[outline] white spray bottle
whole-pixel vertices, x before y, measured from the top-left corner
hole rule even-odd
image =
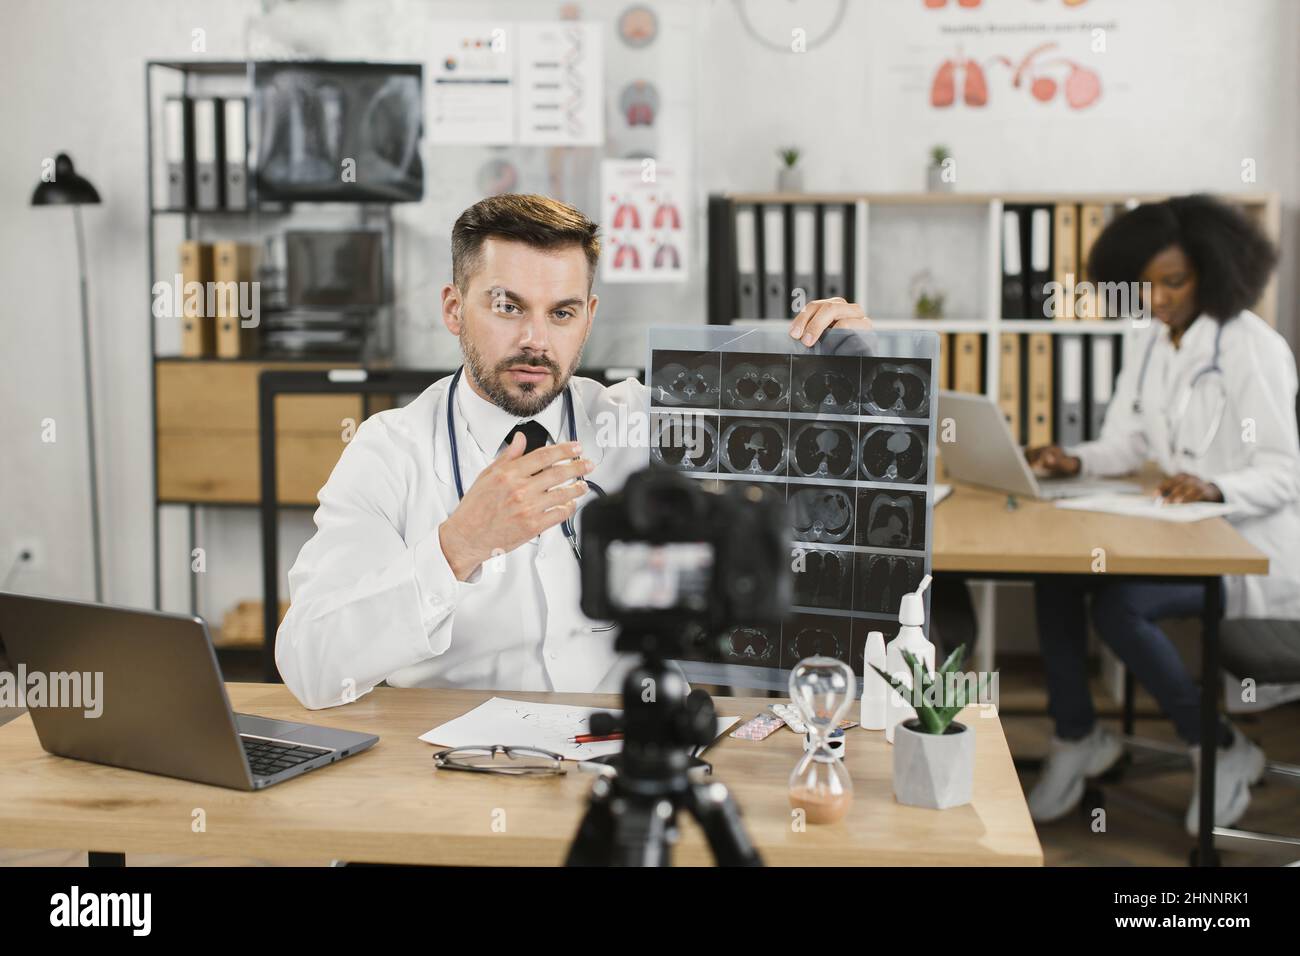
[[[872,631],[868,634],[864,654],[863,690],[861,704],[860,725],[866,730],[881,730],[885,728],[887,695],[893,691],[874,670],[875,667],[886,670],[886,649],[883,633],[879,631]]]
[[[901,626],[898,635],[887,645],[885,671],[911,687],[913,675],[902,654],[906,650],[931,674],[935,670],[935,647],[926,638],[923,631],[925,620],[923,593],[931,582],[931,577],[926,574],[915,592],[904,595],[901,600],[899,618]],[[915,709],[896,691],[889,687],[886,698],[885,713],[886,741],[893,744],[897,723],[916,717]]]

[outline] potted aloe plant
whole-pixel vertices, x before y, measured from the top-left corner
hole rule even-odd
[[[893,756],[893,783],[896,798],[900,803],[939,810],[964,805],[971,801],[974,764],[974,730],[953,720],[968,703],[966,680],[949,680],[948,675],[959,677],[966,650],[963,644],[932,674],[908,650],[901,653],[913,676],[912,687],[872,664],[873,669],[910,703],[917,713],[915,718],[901,722],[895,729]]]

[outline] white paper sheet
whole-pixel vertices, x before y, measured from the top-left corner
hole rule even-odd
[[[539,703],[494,697],[472,710],[421,735],[419,740],[444,747],[457,747],[494,744],[537,747],[560,754],[567,759],[584,760],[619,752],[622,748],[621,740],[578,745],[569,739],[589,732],[590,714],[603,711],[618,714],[622,712],[601,708]],[[737,717],[718,717],[715,739],[737,722]]]
[[[1211,502],[1196,502],[1177,504],[1168,504],[1157,500],[1155,496],[1146,494],[1099,494],[1061,500],[1055,504],[1059,508],[1115,514],[1131,517],[1141,517],[1176,523],[1190,523],[1230,514],[1236,509],[1230,504]]]

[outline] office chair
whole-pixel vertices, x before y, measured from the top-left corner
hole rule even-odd
[[[1247,676],[1259,685],[1300,683],[1300,620],[1254,619],[1225,620],[1221,626],[1221,660],[1225,671],[1237,677]],[[1266,834],[1229,827],[1216,827],[1213,831],[1215,849],[1230,849],[1254,853],[1288,853],[1300,866],[1300,836]],[[1275,777],[1294,786],[1300,786],[1300,766],[1269,761],[1265,766],[1265,775]]]
[[[1258,685],[1300,683],[1300,621],[1269,619],[1237,619],[1223,622],[1221,629],[1221,659],[1224,671],[1238,677],[1250,677]],[[1300,865],[1300,837],[1252,832],[1233,827],[1215,827],[1213,832],[1215,849],[1232,849],[1253,853],[1283,852],[1290,855],[1294,862],[1290,865]],[[1265,767],[1266,778],[1271,775],[1292,785],[1300,786],[1300,766],[1269,761]],[[1296,400],[1297,420],[1300,424],[1300,392]]]

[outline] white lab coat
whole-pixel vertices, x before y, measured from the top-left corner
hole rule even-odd
[[[392,686],[453,687],[582,692],[617,691],[630,660],[613,650],[614,632],[609,622],[593,622],[581,613],[579,565],[559,525],[525,544],[489,561],[463,582],[455,578],[440,547],[437,529],[458,504],[446,427],[448,377],[433,384],[408,406],[376,414],[360,426],[319,495],[316,530],[289,572],[290,608],[276,636],[276,662],[287,687],[309,708],[331,707],[358,698],[385,680]],[[648,461],[648,445],[612,423],[633,421],[648,408],[648,390],[633,378],[608,388],[588,378],[571,378],[578,439],[595,468],[587,477],[611,494]],[[515,420],[475,394],[461,376],[454,402],[462,483],[467,492]],[[561,395],[537,418],[557,440],[569,440]],[[580,505],[596,500],[590,492]]]
[[[1214,406],[1209,388],[1198,387],[1179,430],[1179,452],[1171,448],[1171,417],[1179,409],[1192,376],[1212,363],[1217,322],[1207,315],[1194,320],[1176,350],[1163,323],[1153,321],[1150,328],[1136,331],[1126,344],[1124,361],[1099,439],[1067,450],[1081,459],[1083,474],[1107,476],[1129,473],[1153,459],[1165,475],[1186,472],[1217,485],[1237,511],[1227,519],[1271,561],[1269,575],[1226,577],[1226,616],[1300,619],[1300,447],[1295,409],[1297,381],[1296,362],[1284,338],[1254,313],[1245,311],[1223,325],[1219,361],[1228,402],[1221,424],[1207,451],[1197,459],[1183,452],[1196,449],[1211,431]],[[1137,393],[1143,357],[1154,336],[1154,345],[1139,397]]]

